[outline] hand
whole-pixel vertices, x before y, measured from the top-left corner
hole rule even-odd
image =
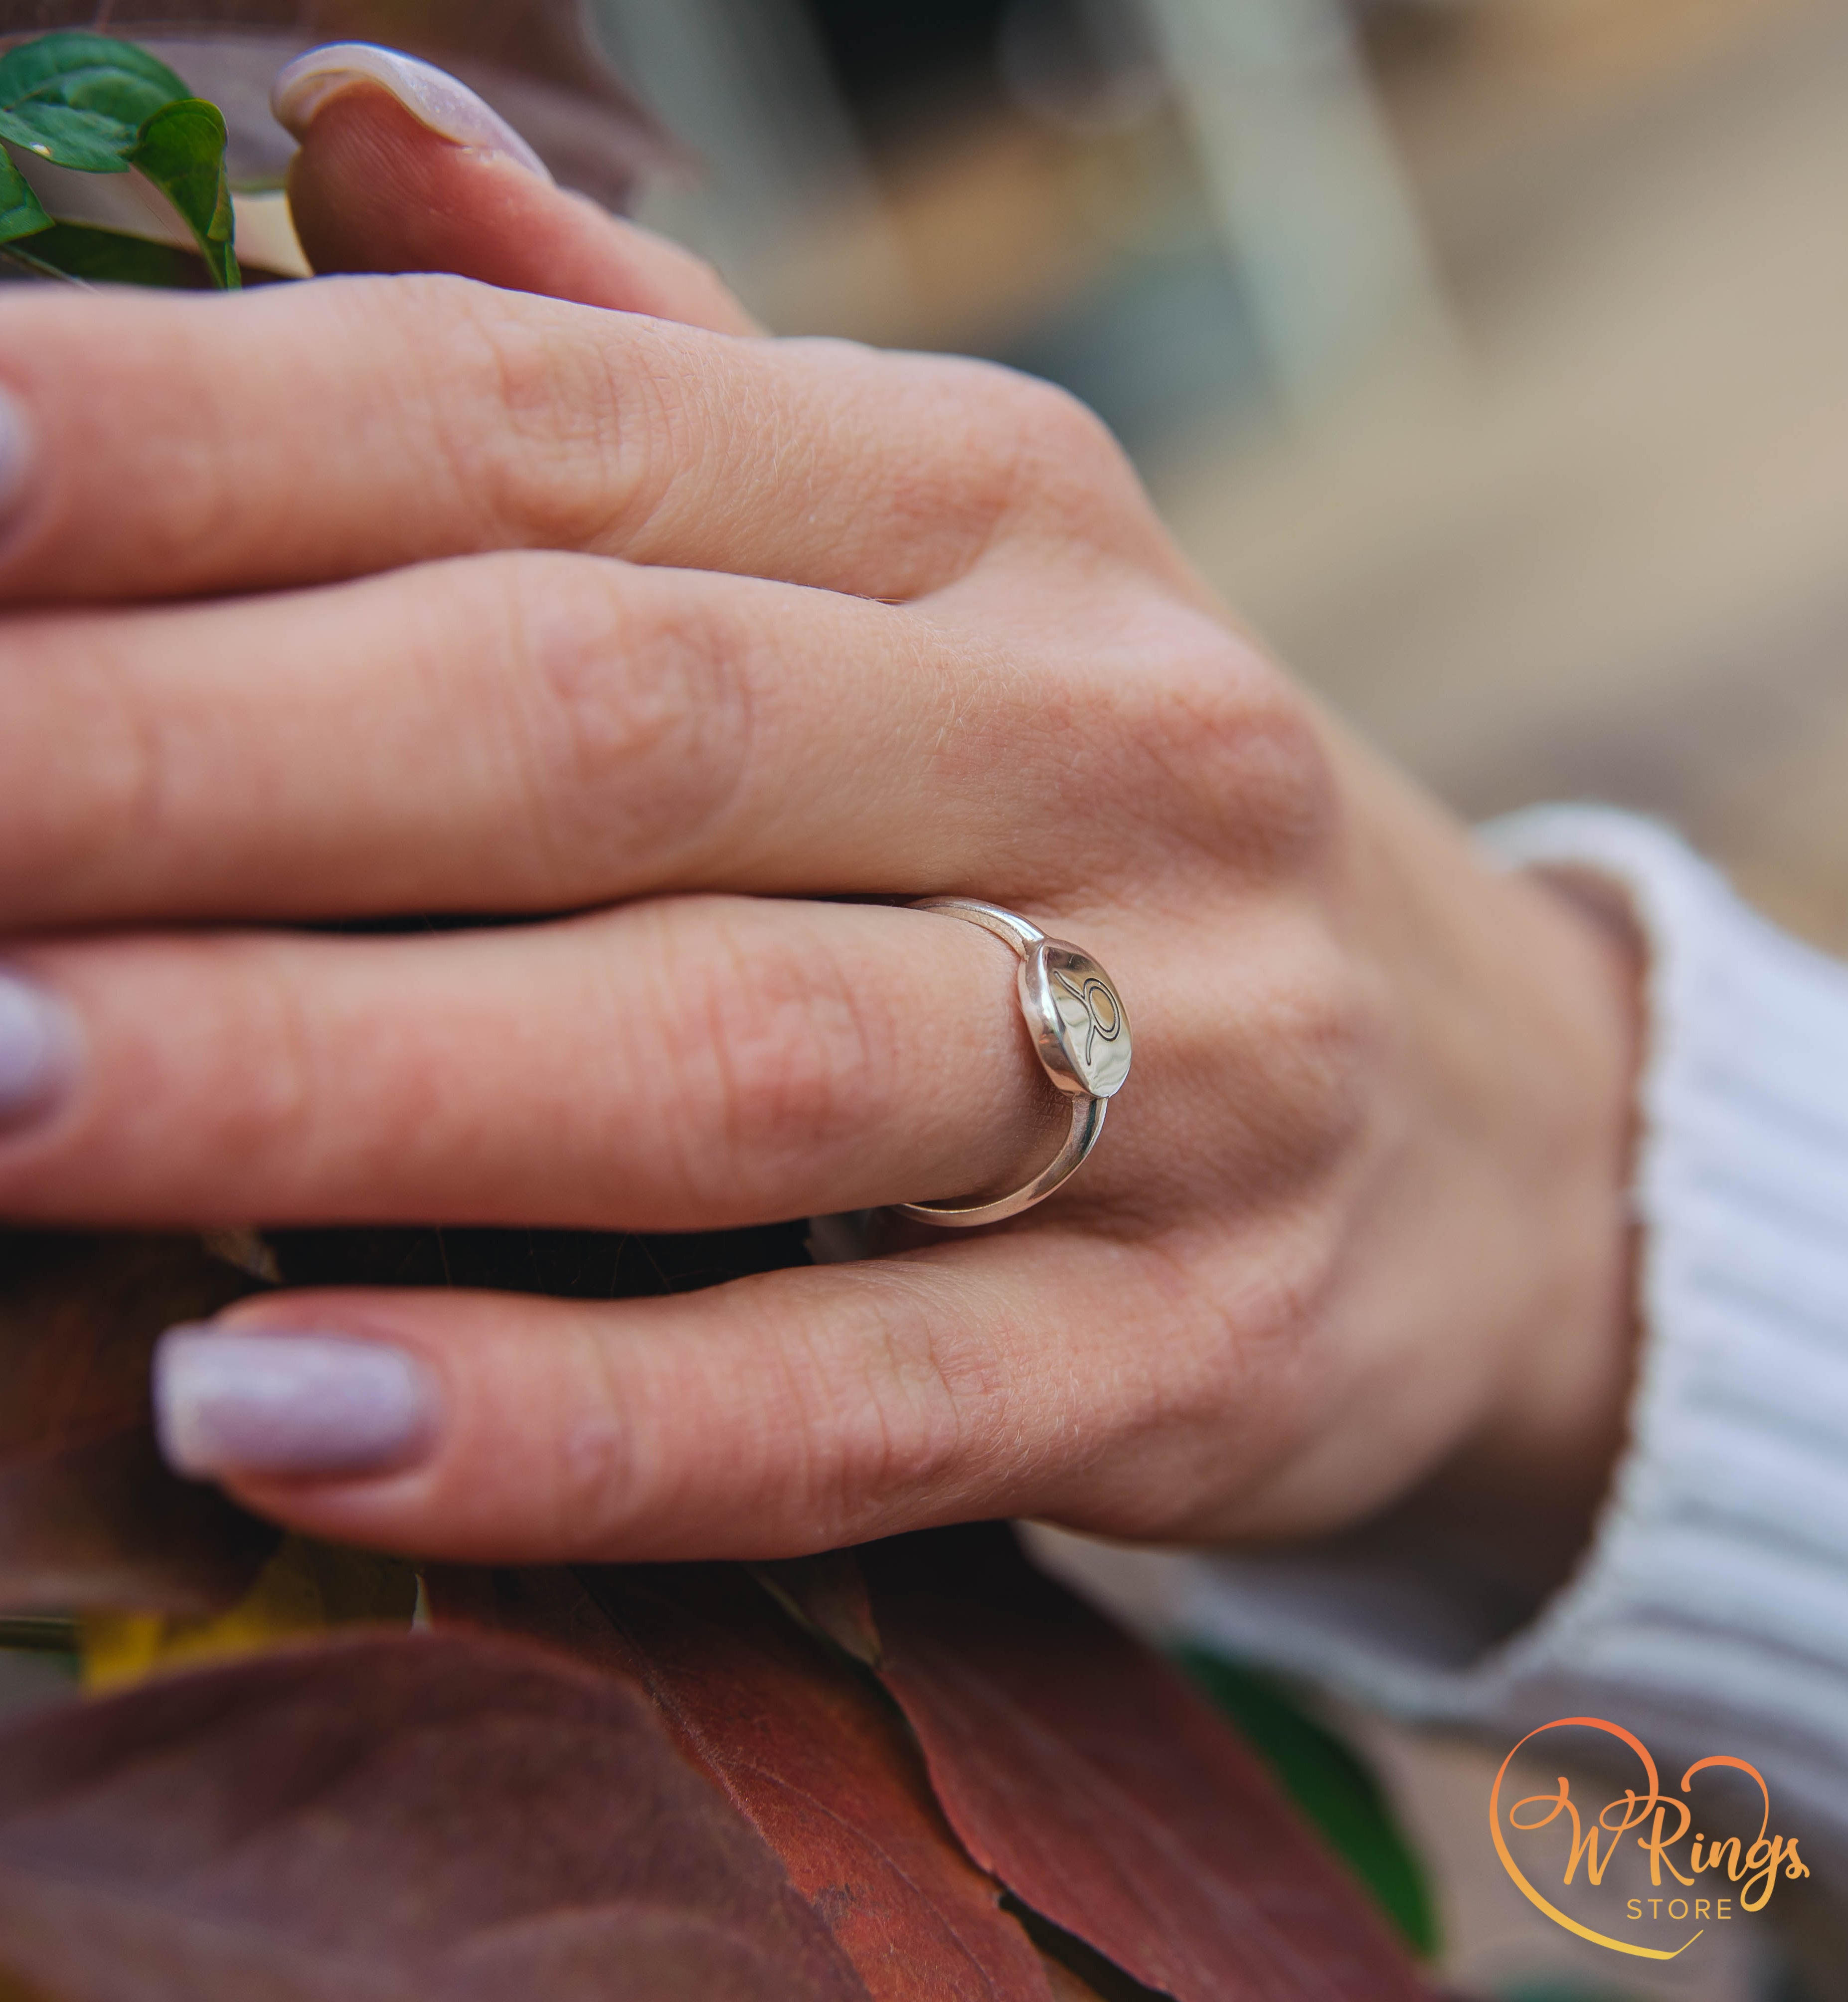
[[[966,1237],[913,1230],[879,1257],[645,1303],[337,1291],[267,1296],[168,1345],[161,1390],[169,1450],[257,1508],[319,1533],[451,1557],[502,1561],[789,1554],[961,1517],[1027,1514],[1116,1536],[1179,1540],[1303,1536],[1400,1505],[1447,1509],[1532,1570],[1557,1564],[1584,1529],[1620,1425],[1628,1295],[1623,1202],[1635,1014],[1623,940],[1555,888],[1489,872],[1458,826],[1320,715],[1187,570],[1104,427],[1062,393],[993,367],[758,337],[704,268],[483,148],[451,145],[371,85],[333,94],[314,116],[293,190],[305,239],[324,269],[453,265],[491,277],[352,277],[216,299],[19,295],[0,306],[0,378],[12,410],[0,569],[0,923],[12,941],[0,999],[0,1210],[20,1220],[159,1226],[372,1220],[696,1230],[1012,1187],[1051,1154],[1059,1111],[1023,1038],[1007,951],[969,926],[850,898],[971,894],[1017,909],[1097,954],[1125,994],[1138,1054],[1098,1151],[1059,1197],[1006,1226]],[[413,936],[330,936],[300,921],[431,911],[531,914],[530,925]]]

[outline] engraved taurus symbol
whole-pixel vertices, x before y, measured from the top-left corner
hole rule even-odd
[[[1087,976],[1081,986],[1075,984],[1062,971],[1054,969],[1051,978],[1084,1009],[1090,1027],[1083,1062],[1089,1068],[1097,1039],[1113,1043],[1121,1034],[1124,1025],[1121,1005],[1107,983],[1095,975]]]

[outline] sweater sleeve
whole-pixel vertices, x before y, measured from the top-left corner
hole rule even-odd
[[[1505,864],[1595,871],[1625,894],[1649,946],[1648,1027],[1634,1201],[1641,1226],[1644,1346],[1627,1446],[1592,1543],[1573,1578],[1536,1613],[1508,1603],[1435,1554],[1362,1536],[1306,1554],[1188,1560],[1177,1584],[1182,1624],[1201,1638],[1414,1719],[1479,1727],[1508,1742],[1553,1717],[1588,1713],[1622,1720],[1666,1758],[1727,1751],[1758,1764],[1788,1819],[1848,1855],[1848,970],[1782,934],[1736,900],[1718,876],[1656,825],[1607,810],[1557,807],[1514,816],[1482,831],[1487,849]]]

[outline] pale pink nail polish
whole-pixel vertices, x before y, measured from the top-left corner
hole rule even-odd
[[[0,389],[0,524],[3,524],[25,498],[30,482],[33,458],[31,427],[14,396]]]
[[[348,41],[311,50],[283,68],[272,86],[271,107],[277,120],[298,139],[304,139],[319,110],[333,96],[357,83],[369,82],[385,89],[428,129],[462,147],[511,160],[549,183],[553,176],[532,146],[479,96],[448,73],[425,61],[379,45]]]
[[[164,1335],[156,1353],[154,1380],[156,1427],[163,1453],[177,1471],[198,1478],[260,1477],[314,1481],[357,1479],[404,1470],[424,1458],[435,1442],[440,1418],[440,1392],[433,1372],[417,1358],[385,1344],[313,1333],[246,1331],[201,1324],[178,1327]]]
[[[0,1134],[16,1131],[47,1115],[65,1095],[76,1066],[78,1041],[75,1023],[63,1003],[38,986],[13,974],[0,971]]]

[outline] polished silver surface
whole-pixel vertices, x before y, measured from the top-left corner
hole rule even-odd
[[[893,1206],[897,1214],[943,1227],[971,1227],[1002,1220],[1038,1204],[1069,1179],[1094,1147],[1103,1128],[1109,1101],[1129,1074],[1131,1041],[1126,1011],[1118,991],[1099,963],[1073,944],[1053,939],[1018,914],[978,900],[953,898],[919,900],[912,909],[957,918],[980,926],[1013,948],[1020,960],[1017,984],[1022,1010],[1041,1065],[1055,1085],[1073,1100],[1069,1132],[1055,1157],[1023,1188],[994,1201],[966,1204],[908,1203]]]
[[[1129,1072],[1131,1039],[1123,1004],[1108,978],[1094,960],[1073,946],[1047,939],[1032,949],[1020,970],[1023,1003],[1043,1062],[1060,1088],[1107,1100],[1120,1090]]]

